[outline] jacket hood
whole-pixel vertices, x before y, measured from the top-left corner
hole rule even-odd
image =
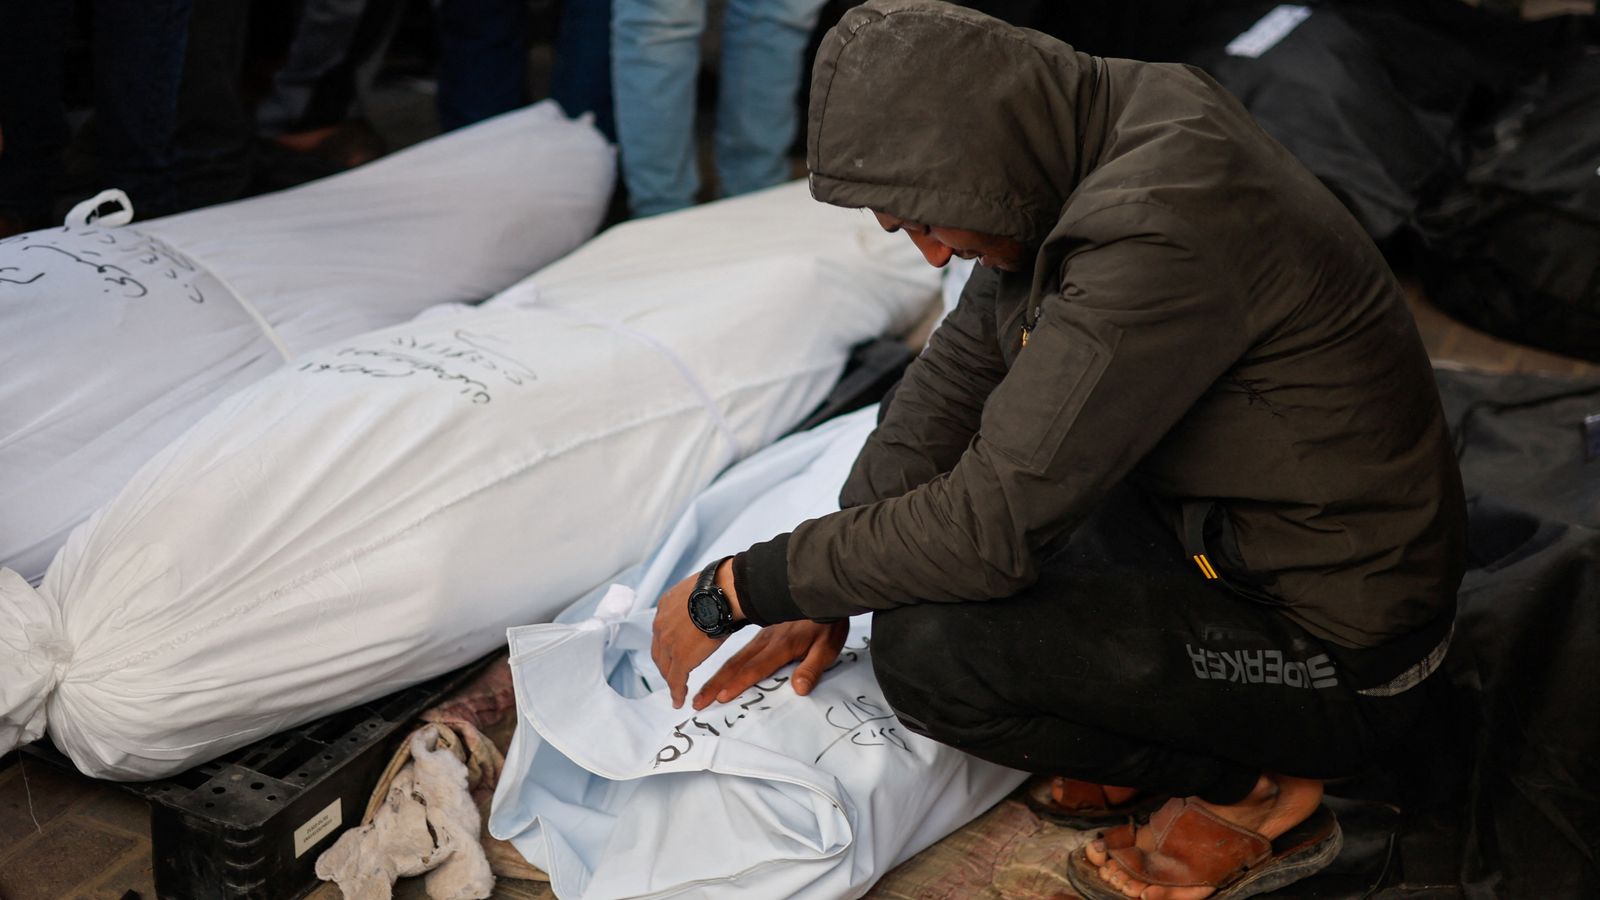
[[[1082,174],[1084,146],[1096,147],[1100,136],[1084,134],[1101,62],[1041,33],[1017,27],[954,4],[929,0],[873,0],[849,11],[822,41],[814,67],[807,145],[812,194],[817,200],[842,207],[869,208],[918,223],[965,229],[1015,238],[1036,248],[1050,232]]]

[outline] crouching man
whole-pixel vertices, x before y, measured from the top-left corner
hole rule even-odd
[[[1071,861],[1068,877],[1087,898],[1245,897],[1315,873],[1339,852],[1339,824],[1321,802],[1323,779],[1352,773],[1409,727],[1450,639],[1465,538],[1462,489],[1427,359],[1395,281],[1373,245],[1335,199],[1207,76],[1191,68],[1091,57],[1049,38],[943,2],[874,0],[849,12],[823,43],[814,74],[807,157],[817,200],[870,211],[887,230],[904,232],[935,267],[957,256],[980,262],[958,305],[895,391],[842,492],[843,511],[807,522],[677,585],[660,599],[653,655],[681,704],[688,675],[733,627],[752,622],[764,630],[692,699],[696,708],[732,698],[785,663],[801,660],[792,683],[805,694],[840,650],[847,616],[873,614],[872,661],[885,694],[907,727],[987,760],[1039,773],[1030,797],[1037,809],[1076,823],[1113,825]]]

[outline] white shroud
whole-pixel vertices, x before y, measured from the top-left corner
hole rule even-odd
[[[596,591],[560,615],[560,623],[514,627],[509,635],[519,719],[488,825],[493,836],[512,841],[525,858],[549,873],[554,893],[565,900],[608,900],[627,897],[832,898],[859,896],[890,869],[992,806],[1024,780],[1025,774],[982,761],[910,731],[896,719],[874,677],[869,646],[871,616],[854,617],[842,656],[805,698],[793,693],[788,665],[727,703],[675,710],[649,652],[655,601],[664,589],[712,561],[837,509],[837,495],[876,419],[874,406],[786,439],[730,469],[692,503],[651,557],[604,593]],[[750,628],[732,636],[690,676],[690,696],[757,633]]]
[[[140,465],[229,395],[275,371],[288,357],[343,338],[408,320],[433,303],[481,300],[563,255],[593,234],[611,193],[614,154],[590,123],[568,120],[553,103],[544,103],[421,144],[356,170],[288,191],[123,227],[75,224],[0,240],[0,329],[9,344],[0,355],[0,562],[36,583],[71,530],[112,497]]]
[[[123,780],[165,776],[284,729],[456,668],[503,642],[507,626],[544,620],[648,552],[687,503],[729,462],[771,442],[816,405],[834,382],[853,343],[910,325],[932,299],[938,279],[903,238],[882,233],[869,217],[816,204],[799,185],[617,228],[553,268],[541,303],[538,275],[479,309],[449,310],[312,351],[224,402],[138,471],[118,496],[73,533],[36,592],[14,576],[0,586],[0,751],[48,732],[86,774]],[[649,267],[631,264],[636,249],[676,245],[685,253],[658,252]]]

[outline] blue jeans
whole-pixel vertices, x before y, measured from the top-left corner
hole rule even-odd
[[[612,58],[616,121],[623,174],[634,215],[647,216],[691,206],[699,187],[694,136],[695,89],[700,59],[700,41],[706,19],[706,0],[613,0]],[[719,93],[714,144],[716,170],[722,196],[733,196],[781,183],[789,177],[788,152],[798,128],[796,101],[802,75],[802,56],[824,0],[728,0],[723,24]]]

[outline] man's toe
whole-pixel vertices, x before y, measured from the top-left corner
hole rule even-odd
[[[1085,851],[1087,859],[1093,864],[1098,867],[1103,867],[1106,863],[1108,859],[1105,843],[1101,840],[1093,840],[1086,846]]]

